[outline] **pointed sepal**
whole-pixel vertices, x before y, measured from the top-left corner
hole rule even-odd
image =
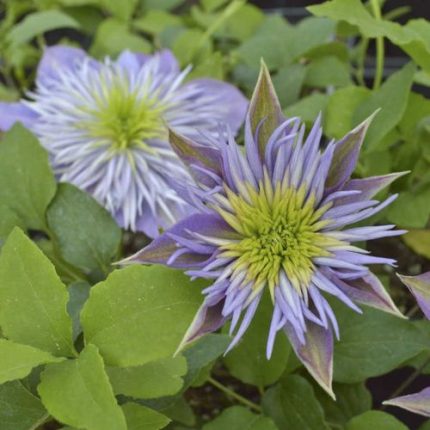
[[[430,319],[430,271],[420,275],[414,276],[409,276],[397,275],[400,279],[407,287],[413,295],[427,319]]]
[[[423,416],[430,417],[430,387],[429,387],[417,393],[407,395],[391,399],[383,402],[384,405],[395,406]]]
[[[252,135],[256,137],[259,152],[261,159],[264,159],[265,149],[269,138],[274,131],[285,119],[268,70],[264,62],[262,60],[259,76],[250,103],[248,117],[249,124]]]

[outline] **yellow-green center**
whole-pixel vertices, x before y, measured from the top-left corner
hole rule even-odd
[[[137,147],[147,150],[152,151],[151,147],[147,144],[148,139],[160,138],[167,135],[162,116],[165,106],[159,103],[157,99],[147,95],[143,96],[136,91],[131,92],[126,81],[117,76],[110,85],[101,85],[104,90],[102,95],[94,93],[95,108],[88,111],[93,118],[82,125],[90,137],[98,139],[104,145],[108,145],[114,152]]]
[[[241,239],[223,246],[222,256],[235,258],[234,268],[237,273],[245,270],[247,276],[244,282],[252,281],[254,289],[258,290],[268,285],[272,293],[274,288],[279,282],[279,273],[283,270],[294,288],[299,292],[304,291],[308,286],[314,270],[313,258],[331,255],[327,248],[334,245],[334,241],[319,231],[329,222],[321,219],[321,216],[329,209],[329,204],[316,210],[315,205],[315,198],[312,194],[306,198],[306,185],[296,189],[280,184],[274,188],[267,179],[259,185],[259,191],[248,185],[244,185],[240,196],[226,188],[228,201],[233,211],[218,209],[219,214],[240,234]]]

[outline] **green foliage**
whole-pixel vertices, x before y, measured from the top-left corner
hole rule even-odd
[[[371,428],[389,430],[407,430],[407,427],[401,422],[392,416],[384,412],[378,411],[368,411],[363,414],[353,418],[349,421],[344,430],[366,430]]]

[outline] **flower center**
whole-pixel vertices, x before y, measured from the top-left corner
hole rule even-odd
[[[95,138],[103,145],[108,145],[114,152],[134,148],[142,148],[153,153],[153,149],[147,143],[147,139],[162,138],[166,133],[166,128],[163,121],[162,115],[165,108],[154,96],[146,92],[131,88],[131,84],[125,76],[110,74],[108,80],[106,75],[101,76],[101,85],[102,91],[93,94],[95,104],[95,108],[87,109],[92,118],[82,124],[90,136]]]
[[[314,270],[313,258],[329,256],[330,252],[326,249],[331,243],[320,231],[328,222],[320,218],[328,210],[329,205],[316,209],[314,195],[306,196],[306,187],[302,186],[298,189],[282,187],[279,183],[274,191],[268,182],[264,187],[260,183],[259,192],[250,186],[246,187],[246,197],[239,196],[228,189],[227,196],[233,212],[220,210],[221,216],[241,235],[241,239],[223,246],[222,256],[236,258],[234,265],[236,271],[246,270],[247,276],[243,283],[252,282],[255,289],[261,289],[267,284],[272,291],[279,282],[280,274],[283,270],[291,283],[299,292],[308,287]]]

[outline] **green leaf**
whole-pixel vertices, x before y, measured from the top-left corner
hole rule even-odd
[[[330,86],[340,87],[350,85],[351,81],[350,73],[348,64],[333,56],[326,56],[311,62],[307,69],[306,77],[304,83],[306,86],[324,88]]]
[[[0,384],[17,379],[21,379],[27,376],[33,368],[43,364],[57,362],[62,360],[61,358],[57,358],[46,352],[29,346],[20,344],[4,339],[0,339]]]
[[[278,384],[271,388],[264,394],[262,403],[264,412],[272,418],[279,429],[298,430],[330,430],[325,422],[323,410],[317,400],[311,385],[303,378],[297,375],[290,375],[283,379]]]
[[[359,382],[371,377],[387,373],[422,351],[428,349],[428,337],[421,331],[407,320],[376,310],[362,306],[363,315],[354,312],[342,304],[333,303],[332,306],[340,327],[340,341],[335,343],[334,362],[334,380],[347,383]]]
[[[244,430],[242,429],[251,430],[277,430],[277,428],[271,419],[262,415],[256,415],[249,410],[241,406],[234,406],[224,410],[217,418],[203,426],[202,430]]]
[[[299,98],[300,94],[306,74],[306,67],[301,64],[293,64],[289,65],[283,66],[273,78],[273,83],[279,98],[282,107],[286,107],[296,102]]]
[[[108,367],[107,372],[114,390],[115,394],[121,394],[142,399],[158,398],[164,396],[176,394],[183,387],[183,380],[181,377],[185,375],[187,371],[187,367],[185,358],[181,356],[171,358],[167,358],[148,363],[144,365],[124,368],[114,367]]]
[[[147,53],[151,52],[151,46],[149,42],[142,37],[132,33],[129,29],[126,23],[123,22],[114,18],[103,20],[103,23],[99,25],[92,45],[90,49],[91,54],[99,58],[107,55],[114,56],[120,54],[123,50],[127,49],[138,52]]]
[[[76,360],[69,360],[61,363],[48,365],[41,375],[41,381],[38,387],[38,391],[45,406],[52,416],[61,422],[74,427],[95,430],[126,430],[127,426],[121,409],[116,402],[114,395],[104,368],[103,360],[94,345],[87,345]]]
[[[47,412],[39,399],[32,394],[18,381],[15,381],[0,385],[0,421],[2,430],[22,430],[37,429],[50,416]]]
[[[341,428],[353,417],[371,409],[372,405],[372,398],[371,394],[366,387],[364,382],[354,384],[345,384],[335,383],[333,386],[333,390],[336,396],[336,402],[319,387],[314,387],[316,396],[324,411],[327,422],[337,425]]]
[[[67,306],[67,310],[72,320],[73,330],[73,339],[76,339],[82,331],[80,320],[80,313],[85,303],[89,296],[91,286],[87,282],[83,281],[72,282],[68,287],[69,300]]]
[[[60,28],[73,28],[77,29],[80,28],[80,24],[74,19],[65,13],[58,10],[48,10],[44,11],[35,12],[25,17],[19,24],[15,25],[9,33],[8,36],[9,41],[15,46],[28,42],[36,36],[43,33]]]
[[[324,112],[328,101],[328,95],[320,93],[315,93],[303,98],[296,103],[290,106],[283,111],[287,117],[299,116],[305,123],[310,124],[314,122],[320,112]]]
[[[430,230],[420,229],[422,230],[411,230],[406,234],[401,237],[407,245],[416,253],[430,260]]]
[[[28,228],[42,230],[46,229],[45,216],[45,210],[55,193],[56,186],[54,178],[49,166],[47,153],[39,144],[36,138],[20,124],[16,124],[4,136],[3,140],[0,144],[0,200],[2,207],[7,207],[9,211],[14,213],[19,220]]]
[[[353,86],[346,86],[348,87],[338,89],[329,97],[324,117],[325,126],[324,127],[325,133],[330,137],[339,139],[345,136],[354,126],[352,119],[353,113],[357,107],[361,104],[370,96],[371,92],[369,89],[363,87]]]
[[[178,6],[183,3],[184,3],[185,0],[143,0],[146,9],[149,10],[153,9],[166,10],[170,10]]]
[[[129,19],[133,14],[139,0],[122,0],[120,3],[116,0],[101,0],[101,5],[105,7],[109,12],[117,18],[125,21]]]
[[[371,429],[396,430],[408,430],[406,426],[400,421],[391,415],[387,413],[380,411],[368,411],[359,416],[352,418],[348,423],[345,428],[345,430],[367,430]]]
[[[53,234],[62,256],[67,262],[87,272],[94,271],[98,269],[107,272],[110,264],[117,252],[121,239],[121,231],[109,213],[94,200],[90,195],[70,184],[63,183],[58,186],[57,192],[47,211],[47,219],[49,227]]]
[[[16,228],[10,235],[2,250],[0,258],[0,325],[4,335],[13,341],[33,346],[49,352],[55,355],[69,356],[74,354],[72,339],[72,327],[71,320],[66,311],[66,306],[68,298],[66,288],[59,279],[54,268],[48,259],[31,240],[26,237],[22,231]]]
[[[378,90],[372,92],[369,98],[359,105],[355,111],[353,117],[353,123],[356,125],[368,117],[378,109],[382,109],[375,118],[367,132],[364,147],[365,151],[370,151],[378,149],[378,145],[383,138],[397,125],[402,118],[406,108],[415,70],[415,66],[411,63],[391,75]]]
[[[182,21],[179,16],[168,13],[162,10],[149,10],[144,16],[133,21],[133,26],[139,30],[143,31],[152,35],[156,35],[162,32],[166,27],[170,27],[174,26],[181,25]]]
[[[273,305],[268,295],[265,295],[262,300],[254,317],[240,344],[224,357],[224,362],[232,375],[243,382],[261,387],[272,384],[279,379],[286,367],[289,354],[291,350],[285,335],[281,334],[277,336],[271,359],[267,360],[266,355],[267,337],[273,312]]]
[[[224,58],[220,52],[215,52],[207,56],[193,68],[187,77],[188,80],[199,78],[211,78],[220,80],[224,80]]]
[[[125,416],[128,430],[158,430],[164,428],[171,420],[158,412],[151,409],[150,408],[132,403],[127,403],[122,406],[123,412]]]
[[[191,63],[196,63],[196,58],[201,58],[211,54],[212,48],[210,40],[202,45],[201,42],[204,38],[204,32],[198,29],[189,29],[180,33],[172,45],[172,50],[175,56],[179,61],[180,65],[184,67]]]
[[[191,282],[189,278],[180,272],[159,266],[133,266],[125,269],[114,271],[108,278],[91,289],[90,297],[81,313],[81,320],[86,340],[98,346],[107,363],[123,367],[140,365],[173,355],[193,318],[202,300],[201,290],[205,283],[201,281]]]

